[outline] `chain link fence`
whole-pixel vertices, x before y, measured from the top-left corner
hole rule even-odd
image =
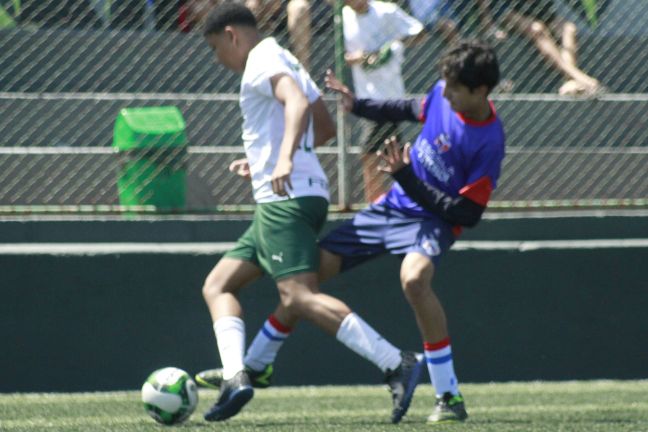
[[[201,15],[215,0],[0,0],[0,212],[6,214],[45,212],[100,213],[128,210],[189,213],[249,210],[253,204],[250,184],[227,171],[228,163],[243,156],[238,91],[239,77],[218,65],[200,32]],[[428,37],[406,45],[402,69],[407,94],[422,96],[439,77],[436,63],[442,50],[458,36],[479,36],[495,44],[500,61],[503,80],[492,96],[507,133],[507,156],[492,208],[618,207],[648,207],[648,30],[645,26],[648,4],[647,0],[546,0],[551,9],[533,11],[534,2],[422,0],[402,0],[396,4],[425,22]],[[325,0],[269,2],[258,12],[263,33],[275,35],[280,43],[299,55],[321,87],[326,69],[336,67],[333,7]],[[119,184],[129,160],[113,145],[115,121],[124,108],[172,106],[179,108],[186,125],[186,148],[170,157],[176,164],[169,168],[169,150],[155,144],[153,149],[125,156],[160,169],[140,168],[150,174],[136,188],[142,205],[125,207]],[[353,116],[345,116],[344,141],[334,140],[317,151],[331,184],[332,203],[339,208],[362,206],[365,200],[358,126]],[[183,202],[166,207],[150,204],[146,190],[168,168],[182,172]],[[414,139],[420,126],[412,123],[401,130],[402,141]],[[335,118],[336,104],[333,95],[325,95],[328,106]],[[551,56],[551,39],[562,62]],[[573,65],[594,82],[573,72]],[[569,38],[575,28],[577,39]]]

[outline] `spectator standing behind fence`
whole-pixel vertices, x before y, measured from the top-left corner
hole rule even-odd
[[[229,1],[236,1],[243,4],[251,10],[257,20],[260,30],[264,33],[275,33],[283,27],[284,21],[289,33],[291,50],[305,68],[309,70],[311,41],[312,37],[310,7],[309,0],[187,0],[180,7],[179,27],[181,31],[188,32],[201,27],[210,9],[219,4]]]
[[[375,0],[346,0],[343,10],[343,29],[345,44],[345,59],[351,69],[355,91],[359,98],[386,99],[401,98],[405,96],[405,89],[401,68],[404,58],[404,49],[403,40],[420,34],[423,30],[423,25],[394,4]],[[376,175],[378,164],[378,159],[375,152],[386,139],[398,132],[397,125],[393,123],[380,125],[364,119],[358,119],[361,130],[360,142],[363,147],[363,153],[361,157],[363,173],[365,197],[367,202],[372,202],[384,192],[383,180]]]
[[[532,41],[539,52],[550,64],[565,76],[566,81],[559,89],[559,94],[593,94],[603,90],[600,82],[579,68],[577,64],[577,42],[576,38],[577,30],[576,24],[558,15],[555,0],[486,0],[494,16],[503,23],[504,29],[517,32]],[[597,0],[565,0],[567,4],[586,16],[590,22],[596,23],[597,15],[605,6],[607,2],[597,2]],[[553,35],[552,31],[559,35],[562,40],[560,46]]]

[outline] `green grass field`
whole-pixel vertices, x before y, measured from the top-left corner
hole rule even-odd
[[[389,394],[382,386],[281,387],[257,391],[254,399],[238,416],[224,423],[213,424],[203,421],[201,414],[215,399],[216,391],[201,391],[198,410],[187,423],[177,427],[184,431],[222,430],[227,431],[389,431],[404,430],[528,432],[543,431],[595,432],[600,431],[648,431],[648,381],[591,381],[587,382],[546,382],[487,384],[467,384],[462,387],[470,416],[468,422],[458,425],[426,425],[425,419],[429,413],[433,397],[432,388],[427,385],[420,386],[407,416],[399,426],[389,424]],[[161,431],[169,428],[157,424],[145,413],[139,401],[139,391],[126,392],[59,394],[0,394],[0,431]]]

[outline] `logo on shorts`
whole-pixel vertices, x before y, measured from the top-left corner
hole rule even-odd
[[[279,252],[281,253],[271,255],[271,259],[280,263],[283,263],[283,252]]]
[[[435,256],[440,255],[441,251],[441,250],[437,241],[435,240],[426,239],[421,245],[421,246],[424,250],[429,256]]]

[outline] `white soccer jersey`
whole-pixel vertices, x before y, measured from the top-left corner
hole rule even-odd
[[[359,51],[368,52],[375,52],[388,43],[392,44],[392,57],[387,63],[374,70],[366,70],[360,65],[355,65],[351,67],[356,95],[360,98],[370,98],[379,99],[398,98],[405,95],[405,89],[401,71],[401,65],[404,59],[402,39],[419,34],[423,29],[423,25],[394,4],[380,1],[370,1],[368,12],[360,15],[347,5],[343,9],[343,28],[346,52],[353,52]]]
[[[272,190],[271,177],[277,162],[285,127],[284,114],[284,107],[274,96],[270,80],[273,76],[284,73],[290,75],[300,87],[312,104],[320,97],[320,91],[309,75],[292,54],[278,45],[274,38],[266,38],[250,51],[241,83],[240,99],[239,101],[243,117],[243,138],[246,155],[250,166],[255,202],[262,203],[289,199],[274,194]],[[314,134],[312,120],[310,115],[307,128],[293,158],[293,170],[290,178],[293,188],[288,190],[290,198],[305,196],[322,196],[329,200],[328,182],[314,149]]]

